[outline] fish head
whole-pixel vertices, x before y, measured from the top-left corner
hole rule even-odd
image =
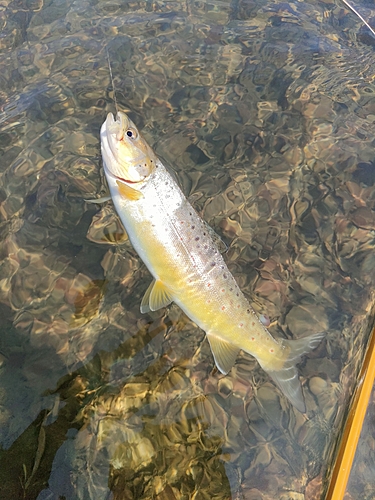
[[[118,112],[116,117],[111,113],[108,114],[106,119],[101,128],[101,149],[105,173],[125,183],[141,183],[147,179],[156,167],[157,158],[151,147],[147,143],[140,133],[135,125],[126,114],[122,112]]]

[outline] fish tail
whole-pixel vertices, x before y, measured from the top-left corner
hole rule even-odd
[[[296,365],[300,360],[302,356],[308,353],[316,348],[325,336],[325,333],[315,333],[315,334],[301,338],[297,340],[282,340],[282,344],[289,352],[282,368],[277,370],[273,370],[268,367],[264,368],[279,388],[291,403],[302,413],[306,413],[306,408],[301,386]]]

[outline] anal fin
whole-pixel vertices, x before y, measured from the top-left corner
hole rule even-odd
[[[151,311],[155,311],[164,307],[168,306],[173,300],[168,290],[162,282],[161,280],[156,280],[154,279],[151,283],[146,291],[141,303],[140,307],[141,313],[146,313]]]
[[[207,333],[207,337],[214,357],[215,363],[220,372],[224,374],[228,373],[234,364],[240,349],[234,346],[230,343],[225,341],[211,333]]]

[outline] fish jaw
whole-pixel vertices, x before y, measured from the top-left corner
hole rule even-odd
[[[157,159],[152,149],[147,143],[139,132],[137,128],[124,112],[119,112],[115,119],[112,113],[109,113],[101,128],[100,134],[101,140],[101,149],[105,173],[124,182],[131,183],[142,183],[149,177],[156,167]]]

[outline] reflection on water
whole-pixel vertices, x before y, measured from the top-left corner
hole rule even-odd
[[[0,249],[1,381],[0,402],[0,479],[4,498],[65,499],[311,499],[320,497],[366,343],[375,275],[373,236],[375,200],[373,46],[355,17],[335,4],[234,1],[179,2],[167,1],[50,1],[9,2],[0,6]],[[108,47],[119,104],[144,131],[146,138],[176,171],[182,187],[206,220],[223,236],[229,247],[226,257],[229,267],[258,312],[270,316],[272,333],[289,338],[327,330],[327,340],[300,366],[308,410],[307,416],[291,408],[254,360],[243,354],[227,377],[217,374],[205,336],[175,306],[143,317],[138,309],[151,277],[136,255],[109,204],[99,207],[84,200],[107,194],[100,172],[99,130],[107,111],[115,109],[106,56]],[[367,484],[366,499],[374,496]]]

